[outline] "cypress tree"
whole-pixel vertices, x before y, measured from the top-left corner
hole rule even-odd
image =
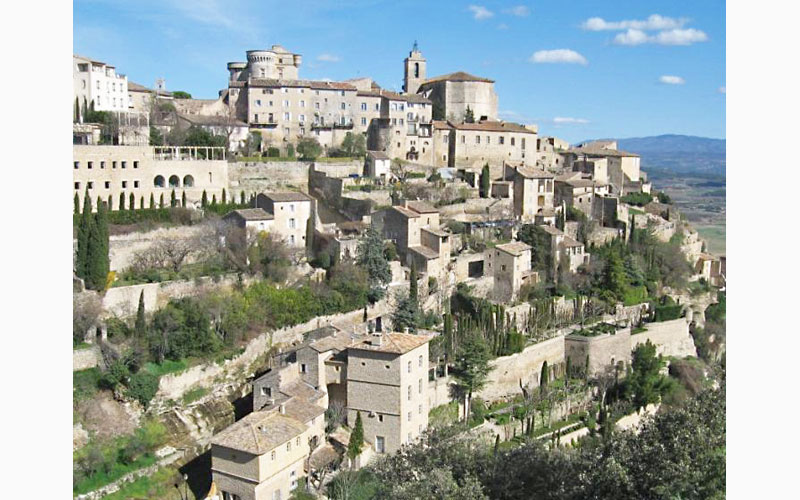
[[[152,211],[155,207],[155,202],[154,195],[155,194],[151,193],[149,207]]]
[[[358,412],[354,428],[350,436],[347,452],[348,457],[353,460],[360,454],[363,444],[364,433],[363,432],[363,424],[361,419],[360,412]]]
[[[107,205],[107,210],[112,210],[112,205],[113,199],[112,195],[110,195],[108,196]]]
[[[140,209],[144,210],[145,208],[145,203],[144,198],[142,195],[140,198]]]
[[[118,209],[119,211],[123,211],[125,208],[125,193],[123,192],[121,192],[119,198],[119,202]]]
[[[74,196],[74,214],[79,214],[80,212],[80,207],[79,196],[77,192],[76,192]]]
[[[74,119],[73,121],[77,124],[80,120],[80,116],[79,99],[77,96],[75,99]],[[77,214],[77,209],[76,212]]]
[[[100,205],[102,204],[102,200],[101,196],[98,195],[98,196],[96,200],[96,206],[99,210]]]
[[[177,199],[175,189],[173,188],[171,193],[170,206],[174,208],[177,204]]]
[[[84,201],[83,210],[78,227],[76,263],[76,275],[81,278],[86,278],[88,247],[88,241],[90,229],[93,223],[91,211],[91,202],[87,189],[84,196]]]
[[[215,193],[213,196],[212,194],[212,199],[211,204],[212,206],[216,206],[217,203]]]
[[[101,205],[98,209],[95,222],[90,229],[88,241],[87,264],[87,287],[91,289],[100,291],[105,288],[109,268],[108,251],[108,230],[105,207]]]
[[[225,188],[223,188],[222,192],[222,196],[221,198],[223,206],[225,203],[226,205],[226,192]]]
[[[484,165],[479,180],[480,185],[479,190],[479,194],[481,198],[488,198],[490,195],[490,171],[488,163]]]
[[[543,389],[546,387],[549,381],[549,373],[547,361],[545,360],[541,368],[540,383],[540,388]]]
[[[130,193],[129,198],[129,208],[131,211],[135,210],[135,197],[134,193]]]
[[[139,301],[135,323],[134,330],[136,337],[141,339],[145,338],[146,334],[146,322],[145,313],[144,296],[143,289],[140,293]]]
[[[204,208],[208,205],[208,199],[206,190],[203,190],[201,200],[201,207]]]
[[[181,206],[185,208],[187,207],[187,199],[185,189],[182,194],[181,201]]]
[[[246,203],[246,199],[245,192],[246,191],[242,190],[240,196],[240,204],[243,205]]]
[[[159,208],[163,209],[165,206],[164,198],[164,194],[162,192],[160,196]]]
[[[416,266],[415,262],[412,261],[411,269],[410,274],[410,282],[409,297],[413,302],[414,304],[418,304],[418,278]]]

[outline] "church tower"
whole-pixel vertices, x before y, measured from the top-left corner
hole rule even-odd
[[[422,55],[418,48],[417,42],[415,41],[412,49],[405,61],[405,73],[403,90],[408,94],[415,94],[423,81],[426,79],[426,61]]]

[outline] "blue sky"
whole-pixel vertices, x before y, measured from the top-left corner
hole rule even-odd
[[[194,97],[213,98],[227,83],[226,62],[245,60],[245,51],[278,44],[303,55],[300,78],[336,80],[369,75],[386,89],[401,90],[404,61],[415,39],[428,62],[428,77],[459,70],[494,79],[502,119],[539,124],[540,134],[555,135],[572,142],[588,138],[642,136],[673,133],[725,138],[725,4],[723,0],[683,1],[474,1],[470,2],[349,0],[338,1],[142,0],[131,2],[101,0],[74,0],[73,52],[111,63],[135,82],[151,87],[157,77],[165,77],[168,89],[189,91]]]

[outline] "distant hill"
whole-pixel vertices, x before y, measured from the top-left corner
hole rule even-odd
[[[663,172],[700,174],[706,176],[725,176],[726,168],[725,154],[726,150],[726,141],[722,139],[717,139],[683,135],[668,134],[658,136],[617,139],[619,149],[636,153],[640,155],[642,168],[653,174]]]

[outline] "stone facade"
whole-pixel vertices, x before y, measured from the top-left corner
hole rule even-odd
[[[555,176],[543,170],[534,169],[518,165],[514,170],[514,194],[513,198],[514,210],[514,216],[520,221],[529,223],[534,221],[537,215],[554,215],[555,192],[554,183]]]
[[[157,207],[163,195],[165,206],[169,207],[173,189],[179,202],[185,192],[188,204],[199,206],[204,190],[209,198],[215,196],[219,200],[228,184],[228,163],[225,159],[224,148],[192,148],[188,147],[166,148],[143,146],[94,146],[74,145],[73,150],[73,192],[78,194],[81,208],[86,190],[91,198],[93,210],[97,209],[96,202],[98,197],[112,210],[119,210],[120,194],[125,196],[124,206],[128,210],[132,193],[137,210],[144,202],[144,208],[149,208],[151,194]]]
[[[444,113],[444,118],[458,122],[463,122],[468,108],[471,110],[476,121],[481,119],[496,120],[498,115],[497,111],[498,101],[494,88],[494,81],[462,72],[456,72],[428,79],[421,83],[417,91],[441,107]]]
[[[314,211],[314,199],[300,192],[284,192],[282,193],[263,193],[258,195],[256,199],[256,208],[261,208],[274,217],[268,230],[278,235],[292,248],[302,248],[307,246],[306,238],[308,233],[309,222],[312,218]]]

